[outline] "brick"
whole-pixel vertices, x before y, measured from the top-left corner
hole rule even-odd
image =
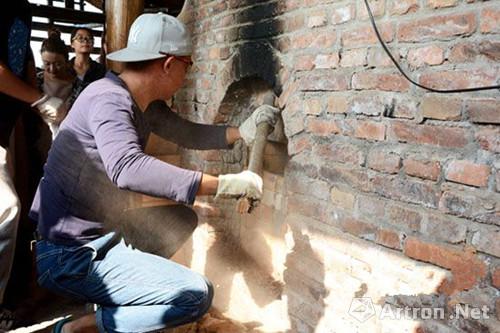
[[[416,144],[427,144],[453,148],[462,148],[466,146],[468,142],[468,132],[462,128],[454,128],[438,126],[422,125],[417,125],[401,121],[395,121],[390,124],[388,131],[388,138],[395,139],[400,142],[404,142]]]
[[[333,119],[326,119],[314,117],[307,117],[306,126],[307,131],[315,135],[322,136],[330,136],[333,134],[337,134],[341,132],[335,120]]]
[[[478,43],[476,42],[459,43],[451,48],[448,58],[449,61],[453,63],[467,63],[477,61],[480,56],[484,59],[496,62],[500,62],[500,42],[488,41],[483,41]]]
[[[355,137],[368,140],[372,140],[383,141],[385,138],[386,129],[385,124],[369,121],[357,121],[356,124],[354,134]]]
[[[374,197],[365,196],[361,195],[357,195],[357,206],[358,210],[361,214],[373,219],[380,219],[384,218],[385,212],[385,205],[386,205],[384,201]]]
[[[278,106],[282,109],[286,107],[289,108],[288,103],[290,98],[291,100],[292,97],[292,102],[296,104],[301,104],[294,98],[299,86],[299,81],[293,80],[288,80],[284,80],[281,82],[285,82],[283,89],[283,91],[279,97],[278,102]],[[284,117],[283,112],[282,115]]]
[[[334,166],[330,165],[321,167],[319,172],[320,176],[331,184],[345,185],[362,191],[369,191],[370,185],[368,181],[368,177],[366,171],[361,169],[355,169],[351,167],[345,166]]]
[[[351,100],[351,103],[349,107],[349,112],[356,114],[371,116],[379,116],[384,113],[385,110],[390,107],[388,104],[391,103],[378,93],[366,92],[356,94]]]
[[[386,175],[379,175],[372,176],[371,183],[374,192],[386,198],[417,204],[426,207],[436,208],[438,204],[441,191],[432,185],[427,183],[410,179],[403,179],[398,176]]]
[[[362,149],[355,144],[349,143],[334,142],[330,144],[319,144],[314,147],[313,152],[316,156],[320,156],[322,159],[326,159],[330,161],[355,165],[360,165],[364,164],[364,154]]]
[[[371,11],[374,17],[382,16],[385,12],[385,7],[386,1],[384,0],[369,0],[369,5],[371,9]],[[358,14],[357,18],[363,20],[369,18],[368,13],[364,1],[358,1]]]
[[[400,166],[401,157],[397,153],[388,151],[378,150],[376,149],[371,151],[368,155],[367,162],[367,166],[371,169],[387,173],[394,174],[398,173]]]
[[[308,75],[299,80],[299,86],[301,91],[345,91],[349,89],[350,77],[343,73],[334,74],[330,73],[307,74]]]
[[[318,172],[318,167],[314,164],[310,164],[308,159],[307,161],[301,160],[295,160],[293,159],[288,162],[286,173],[289,178],[292,172],[297,176],[295,177],[301,177],[306,176],[310,178],[314,179],[318,178],[319,173]]]
[[[462,14],[446,15],[437,16],[421,19],[413,20],[408,22],[400,23],[397,35],[399,41],[410,42],[416,42],[428,40],[445,39],[455,36],[468,35],[474,32],[477,24],[475,14],[473,13],[464,13]]]
[[[286,20],[285,21],[285,27],[286,25],[285,31],[288,32],[292,32],[300,29],[304,27],[305,21],[305,16],[303,15],[295,15],[297,16],[290,17]]]
[[[498,289],[500,289],[500,266],[494,268],[492,272],[492,286],[493,286]]]
[[[315,68],[322,69],[326,69],[335,68],[339,66],[339,58],[338,53],[332,53],[330,54],[320,54],[316,56],[314,62]]]
[[[407,91],[410,87],[410,83],[402,75],[398,74],[388,74],[368,72],[360,72],[354,74],[352,78],[352,85],[353,89],[365,89],[374,90],[391,91],[402,92]]]
[[[282,116],[284,123],[284,128],[287,138],[290,138],[295,135],[301,132],[305,129],[305,117],[300,106],[296,100],[295,102],[289,103],[287,107],[282,111]]]
[[[287,212],[290,214],[298,214],[312,218],[321,221],[325,221],[327,218],[327,202],[315,199],[311,199],[310,196],[297,194],[287,196]]]
[[[393,63],[387,54],[383,49],[379,48],[370,48],[368,51],[367,60],[369,68],[370,67],[384,67],[393,66]],[[399,52],[396,50],[391,50],[391,52],[396,59],[399,59]]]
[[[315,13],[308,17],[307,26],[309,28],[321,27],[326,25],[327,24],[327,20],[326,13],[322,12],[324,13]]]
[[[500,201],[500,195],[484,190],[483,191],[471,188],[465,188],[461,186],[448,183],[442,186],[442,190],[443,192],[439,204],[439,210],[445,213],[467,218],[468,218],[481,223],[500,225],[500,207],[496,207],[496,203]]]
[[[397,118],[410,119],[414,119],[420,117],[417,105],[417,101],[415,99],[401,98],[395,98],[395,104],[390,105],[386,110],[387,111],[385,115],[386,117]]]
[[[286,189],[287,193],[295,195],[296,194],[300,194],[308,196],[314,199],[314,198],[325,201],[329,199],[330,193],[330,188],[329,184],[324,181],[309,178],[302,173],[297,172],[297,170],[293,170],[295,171],[288,172],[285,181]]]
[[[473,253],[464,251],[459,249],[425,242],[413,237],[406,238],[404,246],[404,254],[411,258],[431,263],[450,270],[453,276],[451,280],[444,280],[437,290],[447,295],[451,295],[457,292],[470,289],[477,285],[481,280],[485,278],[487,270],[486,265],[479,257]]]
[[[354,49],[346,50],[341,53],[340,66],[343,67],[350,67],[365,66],[366,64],[367,49],[365,48],[357,48],[359,49]]]
[[[315,66],[315,56],[311,55],[303,55],[295,57],[294,62],[294,69],[297,71],[307,71],[312,70]]]
[[[500,124],[500,101],[497,99],[479,99],[467,101],[466,106],[466,111],[468,112],[469,118],[472,122],[477,123],[483,123]]]
[[[290,43],[290,47],[293,49],[304,49],[306,48],[311,49],[318,48],[322,49],[332,47],[336,40],[336,35],[331,33],[331,31],[320,32],[317,31],[313,32],[309,32],[297,35],[292,36]]]
[[[419,9],[419,1],[417,0],[401,0],[397,1],[393,1],[390,3],[389,12],[392,15],[402,15],[415,12]]]
[[[461,160],[453,160],[448,166],[446,170],[445,177],[446,179],[451,181],[474,186],[483,187],[487,186],[489,177],[492,169],[488,166],[483,164],[477,164],[469,161]]]
[[[498,292],[495,288],[484,284],[480,284],[472,289],[456,293],[449,298],[447,304],[452,307],[457,304],[467,304],[471,310],[469,314],[480,315],[483,308],[490,318],[494,315],[493,310],[495,307],[495,299],[497,298]],[[484,330],[492,332],[497,331],[498,324],[493,321],[487,322],[489,321],[482,322],[487,325],[481,325],[478,320],[472,320],[468,321],[465,321],[465,325],[461,324],[461,328],[469,332],[480,332]],[[477,308],[474,310],[471,308]]]
[[[421,108],[422,116],[425,118],[443,120],[461,120],[461,115],[462,101],[458,98],[450,98],[439,96],[428,96],[428,95],[423,98],[420,108]]]
[[[299,153],[305,150],[310,150],[312,147],[312,143],[309,137],[310,136],[294,136],[293,138],[289,138],[288,145],[288,151],[291,156]]]
[[[483,10],[482,9],[480,16],[480,31],[483,33],[499,33],[500,31],[500,27],[498,23],[500,20],[500,9],[494,8],[487,8]]]
[[[429,237],[433,238],[437,240],[444,241],[450,243],[460,243],[465,241],[467,231],[467,227],[464,221],[449,216],[429,215],[427,220],[423,229],[423,233]]]
[[[327,102],[327,112],[330,113],[337,113],[341,114],[347,112],[348,102],[348,98],[345,96],[329,96]]]
[[[430,180],[437,181],[439,177],[441,170],[440,163],[437,161],[415,160],[417,159],[407,158],[409,159],[404,159],[403,164],[403,169],[406,174],[412,176]]]
[[[384,229],[379,229],[376,231],[376,235],[375,242],[382,245],[393,249],[400,250],[402,249],[401,241],[399,233],[392,230]]]
[[[407,229],[419,233],[423,219],[423,215],[419,212],[402,206],[396,205],[391,205],[387,207],[387,221],[393,225]]]
[[[341,38],[341,42],[342,46],[347,47],[352,47],[366,45],[370,45],[377,44],[378,40],[371,26],[367,25],[367,26],[359,28],[352,29],[342,32]],[[386,42],[391,42],[394,37],[394,32],[391,24],[383,23],[378,25],[379,29],[382,39]]]
[[[213,48],[209,50],[208,58],[211,60],[224,60],[228,58],[230,56],[231,52],[229,47],[224,47],[220,48]]]
[[[332,9],[331,20],[332,25],[336,25],[344,23],[350,21],[354,18],[355,12],[355,8],[353,4],[350,4],[345,6],[334,8]]]
[[[444,61],[444,51],[441,47],[434,45],[430,45],[432,46],[428,46],[415,49],[410,49],[407,56],[408,61],[411,66],[416,67],[420,67],[424,65],[441,65]]]
[[[330,198],[332,202],[335,206],[338,206],[344,209],[352,210],[354,207],[355,197],[352,193],[345,191],[343,191],[336,187],[332,187],[330,194]]]
[[[322,111],[322,103],[320,99],[308,99],[304,101],[304,106],[303,104],[305,114],[312,115],[319,115]]]
[[[419,83],[425,86],[437,89],[460,89],[496,85],[497,74],[489,68],[490,69],[478,70],[465,70],[443,71],[428,72],[421,75],[420,78]]]
[[[426,6],[432,8],[439,8],[452,7],[457,5],[458,1],[459,0],[427,0]]]
[[[366,240],[375,240],[377,230],[376,226],[372,225],[369,223],[349,217],[347,218],[341,218],[339,221],[339,225],[342,231],[343,231]]]
[[[480,230],[475,230],[470,243],[480,251],[500,258],[500,229],[495,226],[481,226]]]

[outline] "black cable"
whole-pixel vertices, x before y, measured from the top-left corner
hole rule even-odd
[[[371,22],[376,35],[379,41],[383,48],[394,64],[403,76],[409,81],[413,84],[421,88],[432,92],[439,93],[457,93],[477,91],[484,90],[496,89],[500,89],[500,85],[489,86],[460,89],[443,90],[431,88],[420,84],[409,77],[403,70],[400,65],[396,60],[389,50],[382,38],[377,27],[370,7],[368,3],[368,0],[364,0],[369,16]]]

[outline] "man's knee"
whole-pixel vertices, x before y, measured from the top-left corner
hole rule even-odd
[[[214,292],[213,286],[210,281],[203,276],[200,275],[198,280],[194,283],[192,285],[189,291],[186,292],[192,297],[190,297],[192,309],[192,321],[196,321],[200,318],[207,312],[211,305],[213,300]]]

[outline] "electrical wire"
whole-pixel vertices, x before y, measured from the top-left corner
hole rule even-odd
[[[375,20],[370,7],[368,3],[368,0],[364,0],[368,13],[371,22],[375,33],[380,43],[387,54],[401,74],[409,81],[413,84],[421,88],[432,92],[439,93],[459,93],[476,91],[496,89],[500,89],[500,85],[489,86],[458,89],[445,90],[441,89],[436,89],[422,85],[410,78],[404,71],[394,57],[383,40],[376,25]]]

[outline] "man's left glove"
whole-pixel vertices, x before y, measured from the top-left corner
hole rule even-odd
[[[258,202],[262,198],[263,184],[263,180],[259,175],[249,170],[246,170],[237,174],[231,174],[219,175],[218,180],[218,185],[216,197],[231,198],[237,198],[244,197]]]
[[[250,145],[254,142],[256,133],[257,125],[263,122],[267,122],[273,127],[275,126],[280,112],[278,108],[273,107],[269,105],[262,105],[255,110],[239,127],[239,131],[241,136],[247,145]]]

